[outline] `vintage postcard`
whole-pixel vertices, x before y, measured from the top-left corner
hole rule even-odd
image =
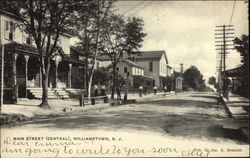
[[[199,0],[186,1],[176,0],[148,1],[118,0],[0,0],[1,83],[1,111],[0,115],[1,127],[1,146],[0,153],[2,158],[37,157],[190,157],[249,157],[249,29],[248,0],[207,1]]]

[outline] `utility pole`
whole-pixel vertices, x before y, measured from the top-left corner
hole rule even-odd
[[[3,37],[2,39],[3,35],[3,33],[0,28],[0,47],[1,45],[0,49],[1,47],[0,58],[0,72],[1,76],[0,81],[0,111],[2,110],[3,100],[3,87],[4,83],[3,85],[4,81],[4,50]],[[2,18],[0,15],[0,26],[2,26],[1,21],[2,21],[1,17]]]
[[[228,53],[228,51],[226,50],[235,49],[229,46],[233,46],[234,32],[233,25],[219,25],[221,26],[216,26],[215,35],[216,51],[220,51],[218,53],[220,58],[218,74],[219,73],[218,77],[219,87],[219,92],[222,92],[225,97],[227,97],[226,93],[228,92],[228,88],[226,74],[225,75],[226,69],[226,56]]]

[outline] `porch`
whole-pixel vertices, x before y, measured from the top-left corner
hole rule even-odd
[[[18,99],[16,98],[31,98],[29,99],[37,98],[41,98],[42,94],[42,75],[39,62],[40,64],[38,53],[34,47],[28,45],[23,45],[16,43],[5,44],[4,67],[4,90],[3,97],[5,103],[16,103]],[[48,98],[69,98],[71,90],[76,91],[82,85],[79,80],[75,80],[80,76],[74,76],[79,74],[80,69],[84,63],[71,58],[66,55],[61,48],[58,48],[54,56],[50,61],[50,68],[48,82]]]

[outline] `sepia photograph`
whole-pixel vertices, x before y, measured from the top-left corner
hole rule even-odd
[[[61,0],[0,0],[0,69],[1,75],[0,84],[1,88],[0,95],[0,158],[26,158],[125,157],[250,157],[249,120],[249,0],[243,0]]]

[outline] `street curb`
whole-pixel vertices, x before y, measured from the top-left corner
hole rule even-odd
[[[227,105],[224,97],[220,94],[219,93],[218,103],[220,104],[221,103],[224,107],[227,113],[229,118],[233,118],[232,114]]]
[[[229,109],[226,102],[226,98],[225,98],[220,94],[219,93],[219,98],[221,101],[223,105],[224,106],[229,118],[234,118],[235,120],[235,117],[233,117],[232,113]],[[238,128],[248,140],[249,142],[249,138],[250,139],[248,134],[246,134],[246,130],[245,132],[244,128],[240,127]]]

